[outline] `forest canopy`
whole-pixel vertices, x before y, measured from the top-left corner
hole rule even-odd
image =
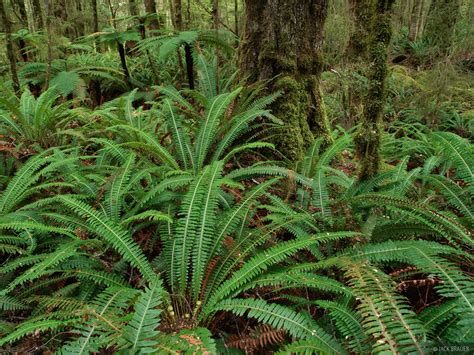
[[[425,354],[454,351],[468,354],[474,351],[473,231],[474,223],[474,0],[0,0],[0,353],[55,354],[123,353],[190,354]]]

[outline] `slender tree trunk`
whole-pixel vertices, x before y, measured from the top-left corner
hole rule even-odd
[[[246,0],[245,25],[240,54],[240,67],[242,75],[247,78],[248,83],[274,79],[269,87],[271,93],[278,90],[284,93],[273,105],[273,113],[285,123],[280,137],[275,140],[278,149],[292,161],[301,159],[305,151],[311,144],[314,136],[323,136],[326,143],[331,140],[329,126],[323,103],[319,82],[323,66],[321,52],[324,24],[327,14],[328,0],[264,0],[260,1]]]
[[[219,18],[220,14],[219,13],[219,1],[217,0],[212,0],[212,11],[213,23],[213,27],[214,29],[218,29],[219,27],[219,22],[220,24]]]
[[[186,43],[184,47],[185,52],[186,68],[187,73],[188,83],[190,89],[194,89],[195,88],[194,79],[194,68],[192,54],[192,50],[190,45]]]
[[[130,83],[130,75],[126,60],[125,51],[124,45],[121,43],[117,41],[117,50],[119,54],[120,59],[123,73],[125,77],[127,82]]]
[[[192,49],[189,44],[185,44],[184,46],[186,66],[186,71],[188,83],[190,89],[194,89],[195,85],[194,84],[194,63],[192,59]],[[174,19],[175,29],[178,31],[183,31],[184,27],[183,25],[182,10],[182,0],[174,0]],[[178,48],[178,62],[182,70],[183,68],[183,64],[180,51]]]
[[[380,165],[380,147],[381,131],[383,112],[386,100],[386,90],[385,85],[388,68],[387,64],[388,48],[391,38],[391,10],[395,0],[377,0],[372,3],[370,7],[373,14],[370,28],[369,60],[370,66],[368,69],[369,89],[364,99],[364,107],[359,131],[357,132],[354,140],[356,148],[356,154],[360,162],[359,179],[364,180],[378,173]]]
[[[102,101],[101,84],[99,79],[92,79],[91,83],[92,87],[92,94],[93,92],[92,103],[93,107],[99,106]],[[99,32],[99,18],[98,13],[97,0],[91,0],[91,6],[93,14],[93,32],[95,33]],[[95,47],[97,53],[100,50],[99,41],[95,40]]]
[[[26,28],[29,28],[28,18],[27,14],[24,0],[16,0],[11,3],[13,4],[18,11],[19,17],[21,21],[22,26]],[[26,48],[26,44],[23,38],[19,37],[17,43],[18,41],[18,46],[21,57],[24,62],[28,62],[28,56]]]
[[[175,27],[178,31],[182,31],[183,30],[182,11],[182,0],[174,0],[174,21]]]
[[[349,60],[358,60],[367,56],[369,36],[369,25],[371,20],[370,5],[371,0],[350,0],[350,6],[353,19],[353,29],[350,37],[346,54]]]
[[[157,14],[157,10],[155,0],[145,0],[144,2],[147,15],[153,14],[150,20],[149,21],[149,29],[153,31],[158,30],[160,27],[160,23]]]
[[[45,0],[46,12],[46,20],[47,42],[47,68],[45,84],[45,88],[48,88],[51,77],[52,63],[52,38],[51,19],[53,15],[52,7],[54,6],[50,3],[50,0]]]
[[[413,42],[417,40],[418,36],[418,32],[420,27],[421,17],[422,19],[423,0],[415,0],[415,3],[413,7],[411,16],[409,32],[409,40]]]
[[[77,28],[76,29],[78,37],[86,35],[85,34],[85,23],[83,19],[82,18],[83,11],[82,0],[75,0],[76,6],[77,15],[76,18],[76,24]]]
[[[190,28],[191,22],[191,0],[187,0],[186,5],[186,27],[189,28]]]
[[[7,54],[10,64],[11,75],[12,77],[13,88],[18,97],[20,94],[20,87],[19,82],[16,65],[16,61],[11,33],[11,24],[10,20],[7,15],[4,2],[6,0],[0,0],[0,14],[3,24],[3,29],[5,33],[6,37],[7,50]]]
[[[141,38],[144,39],[145,37],[145,31],[144,20],[140,17],[139,10],[137,5],[136,0],[129,0],[129,14],[137,19],[138,23],[138,28]]]
[[[220,21],[219,4],[219,0],[212,0],[212,7],[213,27],[216,32],[215,35],[217,44],[219,41],[219,33]],[[216,71],[215,76],[216,74],[216,92],[219,93],[220,91],[219,84],[219,80],[220,76],[219,69],[221,60],[218,49],[216,47],[215,53],[217,60]]]
[[[234,0],[234,13],[235,31],[235,35],[238,36],[239,36],[239,15],[238,0]]]
[[[438,49],[439,55],[447,55],[452,44],[452,39],[456,23],[460,13],[460,0],[432,0],[431,7],[430,5],[425,31],[425,37],[429,40],[432,45]]]

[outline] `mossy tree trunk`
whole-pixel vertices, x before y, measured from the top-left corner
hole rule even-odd
[[[459,0],[432,0],[429,10],[425,30],[425,37],[430,41],[433,46],[437,48],[440,55],[447,55],[451,46],[456,23],[459,17],[461,1]]]
[[[359,61],[368,55],[370,25],[372,13],[371,8],[371,0],[349,0],[353,26],[346,52],[347,59]]]
[[[20,87],[19,82],[16,65],[16,57],[14,52],[12,36],[11,35],[11,23],[6,11],[4,4],[4,0],[0,0],[0,17],[2,21],[6,39],[7,54],[10,64],[11,75],[12,77],[13,88],[15,92],[19,97],[20,94]]]
[[[381,161],[380,156],[381,129],[383,113],[386,100],[386,91],[385,84],[388,71],[387,60],[387,50],[391,37],[391,10],[395,0],[368,0],[372,14],[371,27],[370,40],[368,49],[369,60],[370,64],[368,69],[367,76],[369,83],[368,91],[363,100],[363,112],[360,118],[360,127],[354,139],[356,147],[356,154],[360,162],[359,178],[363,180],[375,175],[379,170]]]
[[[277,147],[288,159],[295,161],[300,159],[313,140],[314,136],[323,136],[328,143],[330,139],[329,126],[323,103],[320,87],[320,76],[322,68],[321,50],[324,24],[327,14],[328,0],[246,0],[245,25],[240,51],[240,67],[242,75],[252,84],[261,80],[272,80],[269,86],[270,91],[282,90],[283,94],[272,107],[273,113],[285,123],[280,136],[275,140]]]

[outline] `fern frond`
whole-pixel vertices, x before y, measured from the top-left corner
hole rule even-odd
[[[161,301],[163,290],[158,282],[149,286],[139,297],[134,305],[134,313],[132,318],[124,329],[127,339],[130,343],[132,353],[137,351],[142,352],[148,352],[153,350],[157,343],[157,340],[151,340],[159,333],[156,329],[160,322],[160,318],[159,318],[161,311],[157,308]]]
[[[249,299],[231,299],[222,301],[216,305],[216,310],[228,311],[242,317],[246,312],[248,317],[253,318],[262,323],[267,324],[276,329],[283,329],[287,331],[296,338],[309,339],[313,342],[319,345],[322,350],[328,353],[336,353],[341,354],[346,353],[342,347],[329,335],[325,332],[313,321],[311,321],[306,317],[284,306],[276,304],[269,304],[263,300]]]
[[[156,276],[142,251],[129,234],[129,233],[117,224],[109,219],[102,213],[95,210],[83,202],[70,197],[62,196],[61,201],[62,203],[80,216],[87,220],[93,232],[107,241],[129,262],[135,267],[139,269],[142,274],[147,280],[151,282],[155,280]]]

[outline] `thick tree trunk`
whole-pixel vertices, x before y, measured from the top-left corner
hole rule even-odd
[[[460,0],[432,0],[432,1],[428,14],[425,31],[425,36],[431,43],[431,44],[439,49],[439,55],[447,55],[452,44],[452,39],[456,23],[458,19],[460,11]]]
[[[323,103],[319,82],[322,69],[321,49],[323,36],[323,28],[327,13],[328,0],[264,0],[260,1],[246,0],[245,23],[240,55],[240,67],[242,75],[251,83],[273,79],[269,89],[273,91],[281,90],[283,94],[272,107],[273,113],[285,123],[281,137],[275,140],[278,149],[292,161],[300,160],[315,136],[323,136],[326,142],[330,142],[329,126]]]
[[[354,141],[356,146],[356,154],[360,162],[359,178],[363,180],[375,175],[379,171],[380,163],[380,149],[381,129],[383,113],[386,100],[386,93],[385,84],[388,71],[387,60],[387,49],[391,39],[391,10],[395,0],[376,0],[371,3],[372,15],[369,51],[369,60],[370,66],[368,70],[369,89],[364,99],[364,107],[359,130],[356,134]]]
[[[149,18],[149,29],[153,31],[154,30],[158,30],[160,27],[160,23],[157,14],[157,10],[155,0],[145,0],[144,2],[147,15],[152,15],[150,20]]]
[[[15,92],[19,97],[20,93],[20,87],[19,82],[16,65],[16,60],[13,45],[11,33],[11,24],[6,12],[4,4],[4,0],[0,0],[0,16],[2,20],[3,24],[3,29],[5,33],[6,39],[7,54],[10,64],[11,75],[12,77],[13,88]]]
[[[16,1],[12,1],[12,3],[18,11],[19,17],[21,21],[23,27],[28,28],[28,18],[27,14],[24,0],[14,0]]]
[[[45,28],[46,24],[44,20],[42,8],[40,2],[40,0],[32,0],[33,15],[34,19],[35,27],[34,25],[35,31],[39,31],[44,28]]]

